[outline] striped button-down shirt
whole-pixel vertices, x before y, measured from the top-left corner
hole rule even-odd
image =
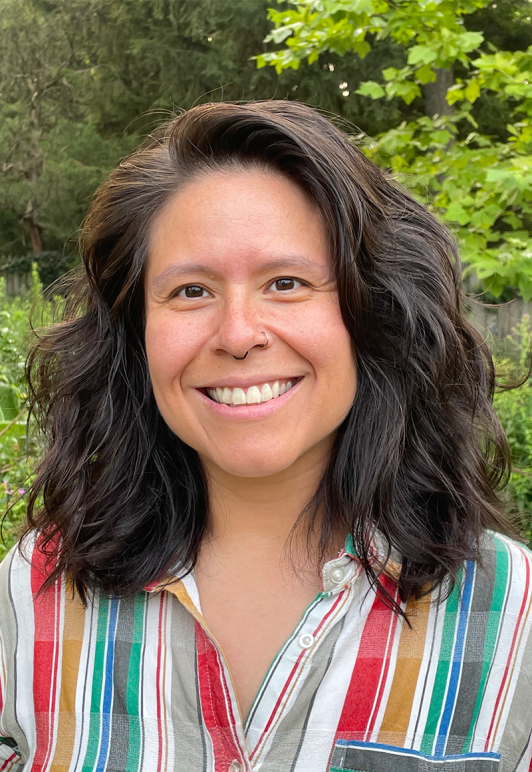
[[[28,561],[14,550],[0,568],[0,770],[71,772],[334,772],[340,770],[371,772],[523,772],[531,769],[532,690],[531,581],[532,557],[524,547],[490,532],[483,542],[483,565],[465,564],[452,593],[442,600],[437,594],[403,605],[411,625],[378,600],[348,543],[342,555],[324,566],[322,589],[274,660],[244,724],[224,656],[205,623],[192,573],[164,588],[153,587],[124,600],[97,595],[85,609],[63,580],[40,594],[45,563],[38,548],[28,548]],[[396,584],[389,576],[382,580],[397,599]]]

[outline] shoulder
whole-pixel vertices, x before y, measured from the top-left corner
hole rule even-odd
[[[461,599],[455,606],[458,617],[463,617],[465,628],[471,628],[475,647],[481,638],[484,642],[484,658],[494,658],[504,670],[511,662],[514,666],[519,662],[516,672],[520,670],[532,675],[532,553],[525,545],[498,533],[486,531],[480,545],[480,554],[478,562],[467,564],[462,580],[456,590]]]
[[[477,569],[478,581],[483,581],[490,584],[499,589],[505,587],[507,592],[515,594],[527,595],[531,592],[532,568],[532,553],[527,546],[504,535],[491,531],[485,531],[480,544],[480,558]]]
[[[30,534],[23,542],[14,546],[0,565],[0,627],[3,634],[12,627],[27,629],[34,624],[37,614],[46,615],[50,610],[55,598],[60,595],[63,582],[60,578],[55,584],[44,590],[43,586],[50,571],[50,559],[40,549],[41,537],[37,534]]]

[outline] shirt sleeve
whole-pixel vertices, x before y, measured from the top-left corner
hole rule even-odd
[[[15,546],[0,564],[0,772],[22,772],[25,766],[24,753],[19,744],[24,740],[21,730],[18,736],[11,726],[12,722],[9,717],[15,714],[14,707],[14,691],[13,687],[14,679],[16,642],[21,635],[13,616],[13,604],[12,599],[18,588],[14,590],[10,587],[12,568],[18,557],[17,549]],[[21,562],[22,568],[28,572],[29,568],[25,562]]]

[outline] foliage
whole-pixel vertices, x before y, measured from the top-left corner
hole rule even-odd
[[[93,192],[108,171],[160,121],[198,102],[280,98],[298,99],[331,112],[352,123],[368,136],[378,135],[421,117],[424,104],[419,96],[407,105],[408,77],[394,77],[389,86],[382,80],[382,70],[401,73],[408,66],[405,44],[394,34],[366,32],[365,42],[371,49],[363,59],[348,50],[349,35],[312,65],[300,59],[298,69],[286,68],[279,74],[271,67],[258,69],[250,56],[262,50],[266,58],[275,42],[261,43],[271,27],[266,10],[273,0],[61,0],[0,0],[0,255],[21,256],[46,252],[71,259],[75,252],[75,237]],[[478,11],[487,41],[491,36],[500,47],[525,47],[526,38],[532,44],[532,28],[515,15],[525,0],[501,0]],[[487,98],[485,88],[472,108],[482,134],[495,135],[505,142],[508,106]],[[359,12],[378,21],[367,0],[358,0]],[[336,4],[335,24],[348,6],[345,0]],[[383,89],[390,98],[371,99]],[[419,9],[410,26],[421,19]],[[463,17],[469,22],[477,18],[474,14]]]
[[[380,78],[360,83],[357,93],[365,98],[381,102],[398,98],[408,105],[420,100],[445,72],[453,70],[459,74],[447,91],[438,115],[416,115],[371,139],[366,136],[358,138],[369,157],[391,170],[415,195],[456,228],[466,262],[496,297],[508,286],[517,287],[526,300],[532,296],[532,45],[525,50],[504,51],[486,43],[483,33],[466,29],[467,17],[488,6],[488,0],[371,0],[291,0],[286,8],[268,11],[275,27],[266,40],[285,44],[282,49],[257,56],[258,66],[273,65],[279,73],[288,68],[297,68],[302,60],[314,61],[326,51],[363,57],[380,41],[389,37],[404,49],[404,66],[383,68]],[[507,119],[501,139],[482,132],[475,117],[475,104],[486,97]],[[530,16],[524,17],[523,4],[516,1],[513,12],[516,22],[530,23]]]
[[[510,513],[516,515],[527,541],[532,545],[532,378],[528,378],[524,384],[518,388],[509,390],[501,389],[495,394],[494,405],[507,435],[512,453],[513,468],[508,487],[508,507]],[[517,368],[521,373],[527,370],[532,349],[532,324],[529,316],[525,315],[520,324],[512,331],[511,341],[518,352],[517,362],[506,359],[498,360],[497,369],[502,380],[507,380]]]
[[[73,266],[73,259],[71,255],[50,250],[40,252],[36,254],[30,253],[0,258],[0,271],[24,274],[31,272],[34,264],[36,265],[40,283],[46,288],[75,266]]]
[[[0,560],[17,538],[18,528],[24,517],[26,508],[24,495],[34,475],[41,451],[38,440],[32,433],[25,404],[26,390],[24,375],[24,362],[31,335],[30,314],[39,308],[43,324],[48,324],[54,317],[59,299],[42,302],[42,284],[40,283],[36,265],[33,265],[33,287],[24,297],[10,297],[5,294],[4,280],[0,279],[0,363],[0,514],[7,512],[3,527],[4,544],[0,540]]]

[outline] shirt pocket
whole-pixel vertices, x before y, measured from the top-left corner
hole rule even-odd
[[[345,740],[339,740],[335,745],[328,772],[497,772],[500,764],[500,754],[492,753],[472,753],[439,757],[426,755],[414,750],[375,743],[368,743]]]

